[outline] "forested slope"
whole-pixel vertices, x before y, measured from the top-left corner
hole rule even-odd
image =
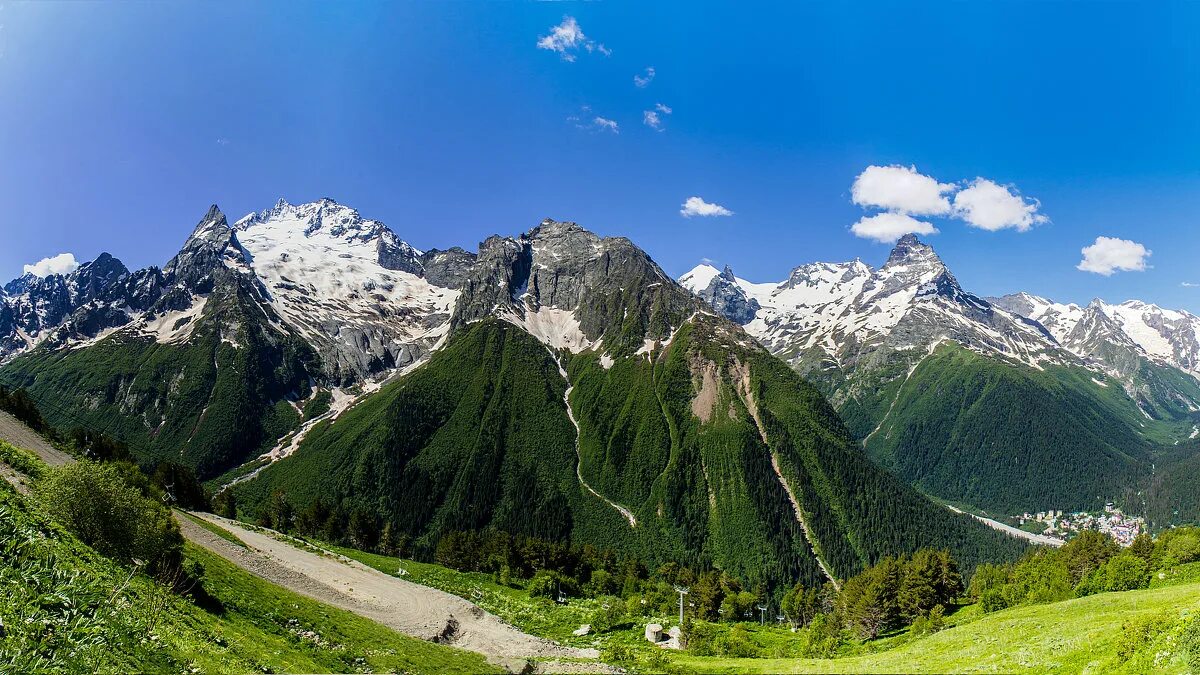
[[[1091,379],[1091,374],[1076,368],[1052,366],[1040,371],[987,358],[946,342],[889,391],[894,403],[884,407],[877,429],[868,433],[866,446],[872,457],[918,487],[937,496],[1005,513],[1025,510],[1095,508],[1149,475],[1153,444],[1139,431],[1141,415],[1131,403]]]
[[[296,453],[233,488],[246,515],[255,514],[281,496],[299,510],[324,499],[326,507],[383,514],[386,526],[410,539],[417,553],[431,554],[441,536],[458,530],[492,530],[617,549],[651,563],[673,561],[697,567],[716,566],[750,583],[823,582],[813,548],[836,576],[845,578],[884,555],[930,546],[949,547],[969,567],[983,559],[1011,557],[1023,546],[929,501],[868,461],[819,392],[724,321],[699,315],[647,353],[609,360],[593,352],[555,354],[519,327],[489,318],[466,326],[425,365],[365,400],[335,421],[313,429]],[[580,430],[578,477],[574,426],[562,399],[569,385],[559,370],[561,360],[572,386],[569,399]],[[792,491],[811,536],[806,535],[787,492]],[[634,527],[614,504],[628,509],[637,520]]]

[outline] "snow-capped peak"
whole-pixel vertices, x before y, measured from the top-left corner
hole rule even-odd
[[[746,311],[729,289],[717,289],[719,279],[729,276],[750,302],[758,305],[751,321],[745,322],[745,329],[773,352],[799,362],[815,348],[838,362],[856,359],[877,348],[926,350],[946,338],[980,351],[997,353],[1036,365],[1044,353],[1058,350],[1053,339],[1038,325],[996,309],[986,301],[963,290],[932,247],[910,234],[900,238],[884,265],[877,270],[860,260],[841,263],[810,263],[796,267],[783,283],[752,283],[716,271],[714,267],[701,265],[680,280],[715,308],[720,305]],[[696,288],[707,279],[705,289]]]
[[[714,278],[722,273],[714,266],[708,263],[700,263],[691,270],[680,277],[679,282],[682,286],[695,293],[699,293],[708,287]]]

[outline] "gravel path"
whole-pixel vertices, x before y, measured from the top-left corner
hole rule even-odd
[[[7,412],[0,411],[0,439],[4,440],[15,446],[32,451],[48,464],[55,466],[66,464],[74,460],[71,456],[55,448],[41,436]]]
[[[184,537],[255,575],[297,593],[367,618],[407,635],[483,654],[489,661],[520,673],[533,665],[535,672],[574,673],[610,673],[616,670],[598,661],[598,650],[566,647],[522,632],[458,596],[395,578],[342,556],[327,552],[317,553],[297,547],[212,514],[198,513],[192,514],[232,532],[250,548],[240,547],[182,516],[176,515]],[[47,464],[58,466],[72,462],[74,458],[50,445],[47,441],[11,415],[0,411],[0,439],[35,453]],[[27,493],[22,476],[0,462],[0,477]],[[589,661],[559,661],[555,659],[593,659]]]
[[[178,518],[186,537],[258,576],[293,591],[339,608],[353,612],[411,636],[484,654],[490,661],[520,671],[529,659],[598,658],[596,650],[565,647],[524,633],[458,596],[393,577],[349,559],[329,552],[317,553],[288,544],[268,534],[243,527],[233,521],[204,513],[194,515],[226,529],[243,541],[249,548],[243,548],[219,537],[186,518]],[[538,668],[561,672],[594,672],[599,663],[540,663]]]

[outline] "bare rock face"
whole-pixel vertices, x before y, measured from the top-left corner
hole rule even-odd
[[[602,238],[573,223],[548,220],[517,238],[491,237],[482,243],[473,269],[461,287],[462,294],[454,315],[455,327],[489,316],[507,314],[521,321],[548,309],[570,313],[586,340],[593,344],[603,340],[605,349],[615,354],[635,351],[647,340],[664,339],[704,305],[672,281],[646,253],[624,238]]]
[[[92,261],[86,262],[73,272],[39,277],[28,274],[8,284],[0,295],[0,360],[49,339],[50,344],[60,344],[71,338],[90,338],[109,328],[123,325],[130,320],[126,307],[137,301],[129,285],[132,276],[121,262],[106,252]]]
[[[757,299],[749,298],[744,290],[738,284],[732,270],[729,266],[725,266],[722,272],[714,278],[706,288],[698,292],[699,297],[709,304],[717,313],[743,326],[753,320],[761,307]]]
[[[459,247],[453,247],[445,251],[434,249],[427,251],[420,256],[420,263],[424,271],[425,278],[432,284],[447,288],[458,289],[468,277],[476,261],[476,255],[466,251]]]

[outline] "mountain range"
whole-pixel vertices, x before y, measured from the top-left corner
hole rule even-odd
[[[248,518],[282,497],[299,509],[328,507],[378,516],[417,554],[431,556],[442,536],[463,531],[495,531],[610,548],[656,564],[667,561],[722,568],[751,584],[844,579],[883,557],[927,546],[948,547],[967,565],[1014,556],[1024,545],[930,500],[870,460],[821,393],[737,326],[670,278],[647,254],[626,238],[602,238],[572,223],[548,220],[517,236],[490,236],[476,250],[418,251],[386,227],[328,199],[301,205],[279,204],[231,223],[213,206],[175,256],[162,267],[131,272],[107,254],[67,275],[21,278],[5,287],[1,332],[7,337],[0,382],[29,391],[57,427],[84,426],[121,438],[142,463],[177,462],[190,466],[215,489],[229,489]]]
[[[878,270],[862,262],[803,264],[781,283],[753,284],[704,264],[675,281],[628,238],[601,238],[573,223],[548,220],[517,236],[490,236],[475,250],[418,251],[386,226],[328,198],[298,206],[284,202],[231,223],[214,205],[167,264],[132,272],[107,253],[66,275],[24,276],[6,285],[0,298],[0,384],[27,389],[56,426],[85,426],[122,439],[145,465],[168,461],[188,465],[215,490],[229,490],[249,518],[282,497],[298,508],[333,508],[380,517],[419,554],[430,556],[444,535],[465,531],[497,531],[612,548],[646,559],[719,567],[753,583],[846,578],[884,556],[927,546],[949,546],[966,565],[1016,554],[1021,544],[943,507],[932,498],[999,513],[1092,506],[1099,500],[1141,501],[1165,520],[1188,518],[1195,505],[1177,496],[1190,482],[1172,479],[1171,468],[1193,464],[1198,407],[1196,317],[1147,305],[1059,305],[1026,294],[986,299],[965,291],[930,246],[906,235]]]
[[[1130,500],[1154,471],[1155,459],[1174,445],[1196,438],[1200,425],[1200,373],[1196,369],[1200,317],[1136,301],[1113,305],[1097,300],[1085,307],[1059,304],[1025,293],[986,299],[964,290],[933,248],[906,234],[878,270],[862,262],[801,264],[781,283],[752,283],[704,263],[682,276],[679,281],[825,392],[870,455],[925,491],[942,498],[1004,513],[1051,508],[1084,508],[1122,496]]]

